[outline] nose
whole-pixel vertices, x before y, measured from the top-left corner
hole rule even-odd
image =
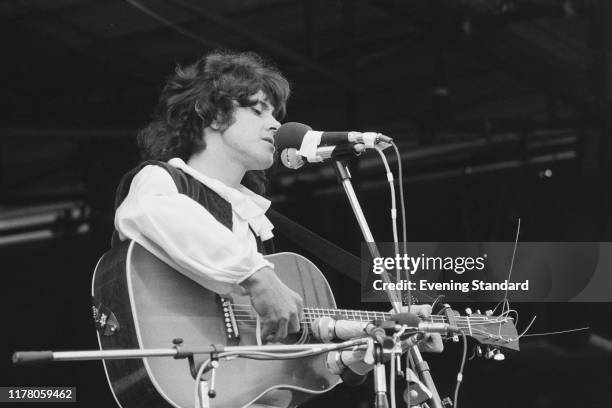
[[[277,131],[280,126],[280,122],[271,114],[269,115],[268,128],[270,130]]]

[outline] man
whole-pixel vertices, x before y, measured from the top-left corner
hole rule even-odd
[[[274,134],[280,125],[276,117],[284,114],[289,91],[289,83],[276,69],[267,65],[257,55],[214,52],[183,68],[179,67],[163,89],[153,121],[139,133],[139,146],[146,160],[170,161],[171,168],[155,163],[137,168],[127,194],[116,211],[115,224],[120,239],[134,240],[176,269],[211,290],[220,294],[237,293],[248,294],[262,322],[262,340],[279,341],[289,333],[298,331],[302,305],[300,296],[283,284],[274,272],[273,267],[258,251],[258,242],[272,238],[272,225],[264,215],[271,202],[240,184],[245,183],[259,193],[263,192],[262,171],[272,166],[274,155]],[[179,192],[169,171],[182,171],[199,192],[200,203]],[[228,206],[231,212],[228,217],[225,210]]]
[[[255,54],[214,52],[183,68],[178,68],[165,84],[152,122],[139,133],[139,146],[146,161],[125,176],[118,190],[115,224],[117,233],[115,240],[132,239],[177,270],[214,292],[221,294],[247,294],[263,325],[261,339],[274,342],[281,340],[289,333],[298,331],[303,304],[300,296],[281,282],[270,263],[262,257],[263,243],[272,238],[272,225],[265,215],[271,203],[263,197],[265,181],[263,171],[272,165],[274,158],[274,135],[280,125],[277,118],[283,116],[289,93],[289,83],[281,74]],[[429,315],[429,305],[412,310],[417,313]],[[178,182],[189,194],[179,193]]]

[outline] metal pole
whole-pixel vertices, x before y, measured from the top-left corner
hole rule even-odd
[[[358,223],[371,255],[374,258],[380,257],[380,252],[376,246],[375,241],[361,207],[357,198],[350,179],[351,177],[348,169],[344,163],[340,161],[335,161],[335,169],[343,187]],[[396,294],[396,293],[387,288],[386,292],[395,312],[400,314],[402,304],[401,299]],[[386,271],[384,271],[380,276],[385,283],[392,283]]]
[[[60,352],[46,351],[26,351],[14,352],[12,360],[16,364],[41,363],[55,361],[77,361],[111,359],[127,359],[153,357],[170,357],[179,358],[183,356],[198,354],[208,354],[213,353],[217,354],[229,352],[247,354],[255,352],[281,353],[278,358],[282,358],[282,353],[309,351],[311,355],[367,344],[369,338],[360,338],[336,344],[321,344],[285,345],[245,346],[225,346],[221,344],[217,345],[200,347],[177,347],[154,349],[132,349],[80,351],[64,351]]]
[[[420,379],[431,392],[432,393],[431,404],[430,403],[431,408],[442,408],[442,404],[437,390],[429,370],[429,367],[427,362],[423,360],[420,352],[417,346],[412,346],[409,351],[410,356],[412,359],[416,372]]]

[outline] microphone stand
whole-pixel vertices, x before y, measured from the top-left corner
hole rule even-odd
[[[430,372],[429,367],[427,362],[423,360],[420,352],[417,345],[410,347],[409,354],[414,364],[415,369],[420,379],[431,392],[433,397],[430,400],[432,408],[443,408],[439,395],[431,375]]]
[[[157,357],[171,357],[175,359],[187,359],[190,373],[195,380],[200,379],[199,392],[202,407],[208,406],[203,393],[207,390],[208,398],[216,397],[215,384],[216,371],[219,367],[219,358],[223,358],[231,355],[247,357],[257,353],[278,354],[274,358],[282,359],[307,357],[347,348],[357,349],[366,347],[372,340],[368,338],[360,338],[334,344],[315,344],[248,346],[226,346],[222,344],[211,344],[210,346],[184,347],[182,339],[173,339],[174,347],[168,348],[144,349],[135,349],[95,350],[54,352],[55,351],[18,351],[13,354],[12,359],[14,364],[30,365],[43,364],[51,362],[123,359],[131,359]],[[196,367],[195,356],[210,354],[209,365]],[[211,380],[201,380],[200,375],[208,369],[212,370]]]
[[[344,161],[338,160],[334,161],[334,166],[337,175],[343,187],[365,240],[368,244],[368,248],[372,257],[375,258],[380,258],[380,252],[376,246],[375,241],[356,195],[351,180],[351,175]],[[396,294],[387,288],[386,292],[395,312],[400,314],[402,304],[401,299],[396,298]],[[386,271],[384,271],[380,276],[385,283],[391,283],[388,275]]]
[[[350,173],[344,161],[335,159],[334,166],[337,175],[343,187],[365,240],[368,244],[368,248],[372,257],[380,257],[380,253],[375,244],[375,241],[365,217],[352,185]],[[415,345],[411,347],[409,352],[418,375],[427,388],[431,391],[433,395],[431,399],[432,408],[442,408],[441,401],[431,375],[427,362],[422,359],[418,346]],[[402,304],[401,299],[397,299],[395,295],[391,290],[387,289],[386,293],[396,313],[400,313]],[[386,270],[380,275],[384,282],[391,283]],[[377,364],[375,370],[375,385],[378,378],[377,369],[379,364]],[[379,395],[377,391],[377,401]]]
[[[76,361],[147,358],[152,357],[172,357],[176,359],[191,358],[195,355],[208,354],[234,353],[247,355],[253,352],[279,353],[277,357],[282,358],[284,353],[309,352],[304,357],[356,346],[366,346],[369,338],[360,338],[338,343],[329,344],[325,343],[301,344],[291,345],[277,344],[258,346],[226,346],[222,344],[212,344],[208,346],[184,347],[181,341],[173,341],[174,346],[167,348],[135,349],[95,350],[73,351],[18,351],[13,354],[12,359],[13,364],[42,364],[51,362],[70,361]]]
[[[374,367],[374,382],[375,400],[374,404],[375,408],[389,408],[388,402],[386,382],[385,367],[383,363],[383,348],[381,344],[375,341],[373,351],[375,364]],[[395,373],[391,373],[393,376]],[[393,358],[392,354],[391,358]]]

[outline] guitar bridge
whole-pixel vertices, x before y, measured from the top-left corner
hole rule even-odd
[[[232,344],[237,345],[239,341],[240,336],[232,305],[230,299],[223,297],[219,297],[221,302],[222,311],[223,311],[225,331],[227,336],[228,344]]]

